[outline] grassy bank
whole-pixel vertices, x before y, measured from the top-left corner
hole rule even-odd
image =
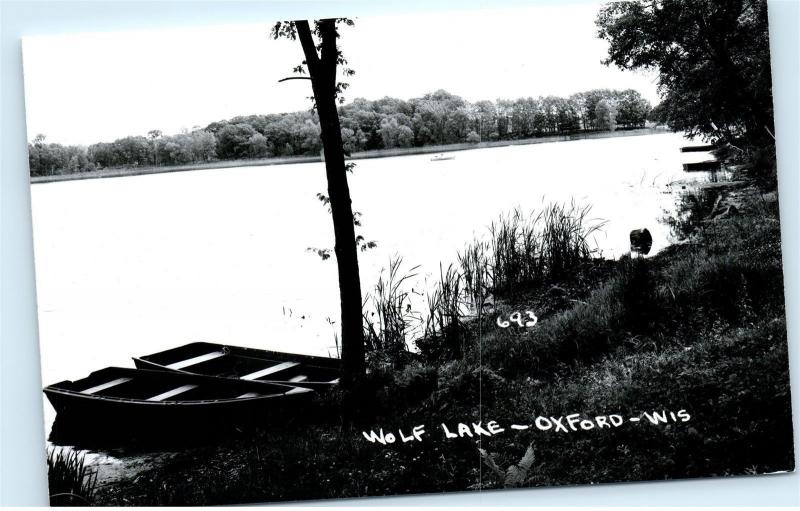
[[[132,167],[108,168],[96,171],[83,172],[31,177],[31,183],[41,183],[89,179],[119,177],[199,170],[306,163],[312,163],[321,161],[319,156],[314,155],[234,160],[221,160],[205,163],[170,166]],[[629,130],[592,132],[514,140],[506,140],[404,148],[374,150],[353,153],[349,158],[353,160],[449,152],[483,148],[546,143],[587,139],[638,136],[670,132],[664,128],[643,128]]]
[[[593,258],[585,240],[597,226],[586,221],[586,209],[575,205],[555,205],[531,216],[517,211],[499,218],[490,226],[488,240],[468,244],[451,267],[443,270],[424,315],[409,312],[409,292],[399,261],[377,287],[364,320],[371,346],[368,399],[361,424],[343,426],[338,419],[336,394],[318,400],[319,419],[307,424],[290,421],[278,430],[238,433],[222,443],[184,451],[159,466],[97,489],[96,504],[210,504],[273,500],[299,500],[508,487],[594,483],[762,473],[793,469],[792,434],[777,195],[758,188],[750,181],[685,193],[678,217],[668,220],[681,242],[650,258],[626,257],[614,262]],[[564,432],[508,429],[510,424],[531,424],[535,416],[562,417],[573,413],[586,420],[611,414],[642,419],[616,428]],[[445,438],[440,424],[497,421],[506,431],[489,437]],[[414,425],[425,425],[425,440],[383,445],[365,440],[362,431],[409,432]],[[497,320],[527,310],[535,311],[539,321],[534,327],[498,327]],[[401,349],[416,320],[420,322],[416,356]],[[664,413],[667,424],[652,425],[643,413]],[[668,413],[683,410],[690,420],[670,420]]]

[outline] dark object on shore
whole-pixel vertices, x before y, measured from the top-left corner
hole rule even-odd
[[[646,228],[642,229],[638,229],[630,231],[630,236],[631,252],[639,253],[646,256],[651,250],[653,240],[650,231]]]
[[[88,377],[78,380],[61,382],[45,387],[43,391],[58,414],[49,440],[61,444],[76,444],[89,442],[122,445],[138,441],[159,440],[182,440],[204,436],[227,427],[239,427],[284,419],[288,408],[296,409],[298,404],[310,401],[315,392],[310,389],[289,385],[196,375],[172,371],[157,371],[110,367],[91,373]]]
[[[339,383],[340,363],[339,359],[285,353],[202,342],[196,342],[161,352],[132,359],[137,367],[143,369],[151,369],[245,380],[257,383],[282,383],[323,391]]]
[[[720,170],[721,166],[721,162],[714,160],[707,160],[707,161],[692,163],[683,163],[683,170],[688,172],[701,171],[711,171]]]
[[[691,152],[709,152],[718,148],[714,145],[701,145],[699,146],[688,146],[680,148],[680,152],[684,153]]]

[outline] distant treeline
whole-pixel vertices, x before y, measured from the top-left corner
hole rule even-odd
[[[484,141],[528,138],[564,133],[643,127],[651,111],[650,103],[634,90],[595,89],[565,98],[553,96],[507,100],[469,102],[442,89],[407,101],[388,97],[373,101],[360,98],[340,107],[343,141],[347,152]],[[321,150],[320,130],[317,115],[309,110],[291,113],[244,116],[212,123],[205,127],[170,136],[154,130],[143,136],[129,136],[107,143],[98,143],[85,147],[46,143],[45,135],[37,135],[28,147],[31,176],[75,173],[117,167],[176,165],[225,160],[319,154]]]

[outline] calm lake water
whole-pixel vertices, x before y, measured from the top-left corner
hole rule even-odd
[[[306,249],[333,247],[331,216],[315,194],[327,193],[323,163],[208,170],[32,185],[32,199],[43,384],[79,378],[108,365],[132,367],[131,358],[193,341],[206,341],[309,354],[335,354],[332,320],[338,322],[338,292],[335,260],[324,261]],[[454,153],[455,159],[436,162],[425,155],[359,160],[350,181],[354,209],[362,213],[359,233],[379,246],[360,255],[362,287],[369,292],[392,255],[402,255],[406,269],[421,264],[414,286],[418,291],[438,275],[440,261],[447,265],[468,240],[484,235],[491,220],[517,206],[529,211],[551,201],[574,201],[594,206],[590,216],[608,221],[596,242],[606,257],[617,257],[629,249],[629,230],[646,227],[654,234],[653,253],[671,243],[668,229],[657,220],[675,208],[671,182],[708,179],[705,173],[683,173],[681,163],[708,159],[708,153],[679,153],[679,147],[691,144],[677,133],[479,149]],[[54,414],[48,403],[45,410],[48,429]]]

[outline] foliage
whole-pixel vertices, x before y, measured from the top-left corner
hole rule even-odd
[[[616,128],[616,121],[618,112],[615,104],[605,99],[603,99],[596,104],[594,111],[595,117],[599,127],[613,132]]]
[[[609,42],[608,64],[614,64],[623,69],[653,69],[659,72],[659,89],[663,100],[659,109],[674,130],[687,132],[691,136],[700,135],[711,140],[757,147],[772,144],[773,117],[766,0],[665,0],[657,2],[611,2],[599,12],[596,21],[600,37]]]
[[[48,175],[91,171],[95,169],[95,163],[90,161],[85,147],[79,146],[65,146],[54,143],[45,143],[46,137],[40,134],[36,136],[28,148],[29,167],[31,176]]]
[[[249,156],[252,137],[258,134],[254,128],[248,124],[242,123],[236,124],[228,124],[221,128],[216,134],[218,156],[223,159],[228,159],[243,158]]]
[[[598,89],[568,97],[521,98],[514,100],[480,101],[473,104],[444,90],[436,91],[408,101],[387,97],[373,101],[359,98],[339,107],[342,140],[346,155],[357,151],[425,146],[433,144],[477,143],[483,140],[516,139],[584,130],[642,127],[649,112],[649,104],[637,91]],[[44,135],[37,136],[29,146],[30,175],[37,176],[83,172],[112,167],[181,165],[221,160],[319,155],[322,150],[319,120],[312,110],[288,113],[239,116],[171,136],[152,129],[147,136],[131,136],[84,147],[45,143]],[[609,123],[610,112],[614,113],[614,123]]]
[[[490,470],[490,474],[496,476],[503,486],[507,488],[515,487],[519,487],[530,483],[529,473],[535,460],[535,453],[531,443],[519,461],[519,462],[510,466],[504,471],[496,464],[493,456],[483,449],[478,449],[484,463]]]
[[[330,77],[333,88],[333,99],[343,103],[345,98],[341,95],[350,85],[342,79],[355,75],[355,70],[349,67],[348,62],[340,48],[335,42],[340,36],[339,30],[343,26],[351,27],[355,24],[353,20],[348,18],[327,18],[313,21],[313,29],[306,20],[292,21],[279,21],[274,24],[270,32],[271,37],[276,40],[282,38],[293,40],[300,39],[304,54],[306,58],[292,70],[299,75],[311,74],[311,80],[322,79],[322,74],[332,71]],[[315,102],[314,109],[318,106],[316,102],[319,98],[316,93],[311,99]],[[323,65],[317,67],[318,62]],[[337,76],[340,72],[342,77]]]

